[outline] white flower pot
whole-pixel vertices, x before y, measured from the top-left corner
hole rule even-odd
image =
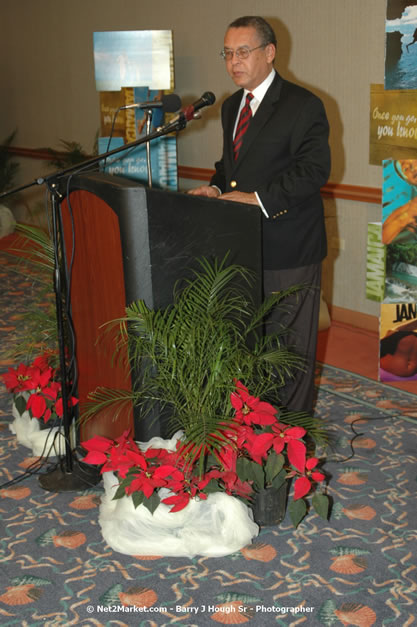
[[[18,442],[23,445],[29,448],[32,448],[32,438],[34,434],[40,431],[39,420],[31,418],[31,417],[28,411],[24,411],[21,415],[18,411],[14,401],[12,407],[12,413],[14,420],[9,426],[10,431],[15,434]]]
[[[260,530],[253,520],[252,510],[240,500],[221,492],[209,494],[206,500],[192,499],[184,509],[174,513],[170,512],[171,506],[161,503],[152,514],[143,504],[135,509],[132,498],[127,496],[113,501],[113,497],[119,485],[116,475],[111,472],[103,473],[104,489],[105,491],[100,508],[99,521],[104,539],[111,548],[120,553],[131,555],[149,555],[187,557],[198,555],[217,557],[228,555],[238,551],[249,544]],[[175,450],[177,441],[182,438],[182,432],[177,432],[170,441],[154,437],[148,442],[139,444],[142,450],[149,448],[164,448],[168,450]],[[165,487],[158,491],[162,500],[171,494]]]
[[[251,510],[242,502],[236,498],[220,492],[209,494],[207,500],[191,499],[188,505],[183,510],[173,513],[169,511],[172,507],[161,503],[152,515],[143,504],[135,509],[131,497],[124,497],[113,501],[113,497],[118,486],[118,480],[111,471],[103,475],[105,493],[100,508],[99,521],[104,539],[111,548],[120,553],[131,555],[149,555],[187,557],[198,555],[213,557],[225,556],[236,552],[251,543],[253,537],[257,536],[259,531],[258,525],[254,523]],[[167,497],[170,493],[165,489],[160,489],[161,498]]]
[[[37,457],[55,457],[63,454],[65,450],[65,442],[61,427],[56,427],[41,430],[39,420],[31,417],[28,411],[24,411],[22,415],[20,415],[13,401],[12,408],[12,413],[14,420],[9,426],[10,431],[15,434],[18,443],[32,450],[32,454]]]

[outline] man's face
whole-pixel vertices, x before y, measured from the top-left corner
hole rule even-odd
[[[256,48],[262,43],[254,27],[242,27],[240,28],[231,28],[227,30],[224,41],[224,50],[235,51],[240,48],[247,48],[251,49],[255,48],[246,59],[240,59],[234,54],[230,60],[226,60],[226,67],[229,74],[237,86],[248,90],[252,90],[262,83],[272,70],[275,53],[275,45],[269,44],[265,47]]]

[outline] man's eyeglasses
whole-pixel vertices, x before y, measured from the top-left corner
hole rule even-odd
[[[239,59],[243,60],[248,58],[251,53],[255,50],[266,47],[267,44],[262,44],[262,45],[255,47],[251,49],[246,46],[240,47],[235,50],[229,49],[225,49],[220,52],[220,56],[225,60],[228,61],[232,60],[234,54]]]

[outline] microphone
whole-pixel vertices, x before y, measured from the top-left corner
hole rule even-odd
[[[120,107],[121,110],[132,109],[148,109],[155,108],[162,109],[163,112],[172,113],[176,112],[181,106],[181,100],[179,96],[173,93],[171,94],[167,94],[162,96],[161,100],[143,102],[139,103],[135,103],[127,105]]]
[[[175,123],[180,120],[186,123],[187,122],[194,118],[197,111],[206,106],[213,105],[216,99],[215,95],[211,92],[205,92],[197,101],[190,105],[184,108],[172,119],[170,124]]]
[[[194,103],[182,109],[178,117],[183,117],[187,122],[194,118],[195,114],[202,108],[214,104],[216,99],[215,95],[211,92],[207,91]]]

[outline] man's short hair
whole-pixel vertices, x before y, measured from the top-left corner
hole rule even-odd
[[[255,29],[263,45],[273,44],[277,48],[277,43],[276,36],[272,27],[265,19],[259,16],[244,16],[239,18],[238,18],[229,24],[228,28],[240,28],[251,27]]]

